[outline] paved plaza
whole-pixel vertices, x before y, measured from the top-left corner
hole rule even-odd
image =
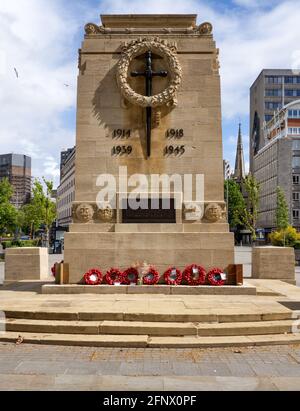
[[[71,347],[4,344],[0,344],[0,390],[143,390],[172,390],[176,391],[203,390],[300,390],[300,345],[246,348],[198,349],[147,349],[139,348],[135,349]]]
[[[4,343],[0,343],[0,390],[126,390],[175,390],[180,391],[197,390],[300,390],[300,345],[290,345],[251,347],[169,349],[165,348],[132,348],[82,347]],[[19,292],[2,289],[1,294],[2,305],[8,308],[20,305],[28,309],[36,307],[46,310],[63,304],[65,310],[75,309],[88,301],[93,305],[99,297],[90,295],[83,300],[83,296],[65,295],[63,303],[60,296],[42,295],[24,285],[18,284]],[[212,297],[201,296],[201,301],[207,304],[208,300],[218,298],[218,303],[222,305],[224,310],[228,309],[227,304],[239,305],[242,301],[252,310],[255,305],[273,305],[278,297],[269,295],[255,297],[255,303],[252,296],[235,296],[230,302],[226,302],[226,296]],[[135,307],[148,303],[149,298],[139,297],[135,303]],[[300,291],[294,289],[289,298],[299,301]],[[250,280],[258,286],[261,294],[272,289],[262,289],[259,280]],[[283,294],[292,289],[283,282],[281,286]],[[113,305],[124,303],[119,296]],[[132,305],[131,296],[126,298],[126,304]],[[110,296],[102,296],[103,301],[110,300]],[[158,296],[153,298],[157,304]]]

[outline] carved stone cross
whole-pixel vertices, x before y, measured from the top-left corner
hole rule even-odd
[[[160,71],[156,72],[152,70],[152,52],[148,51],[146,54],[146,68],[145,72],[131,72],[131,76],[134,77],[142,76],[145,77],[146,91],[146,96],[148,97],[152,96],[152,78],[157,76],[162,77],[166,77],[169,73],[166,71]],[[147,157],[150,157],[151,153],[151,133],[152,111],[152,107],[146,107],[146,125],[147,147]]]

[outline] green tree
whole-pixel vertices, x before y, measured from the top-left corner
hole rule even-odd
[[[25,225],[31,234],[31,237],[34,238],[34,234],[37,229],[43,224],[45,228],[47,247],[49,243],[49,232],[50,228],[56,217],[56,206],[51,197],[53,189],[53,182],[47,180],[43,178],[44,185],[37,179],[33,182],[32,195],[31,202],[23,207]]]
[[[25,232],[27,232],[33,240],[35,238],[35,234],[36,230],[40,227],[42,223],[42,219],[41,214],[39,208],[34,204],[30,203],[28,204],[27,204],[22,207],[23,217],[23,222],[22,226]]]
[[[256,239],[256,230],[258,214],[259,210],[258,206],[259,202],[259,184],[255,178],[255,177],[250,174],[246,176],[243,182],[243,186],[247,194],[248,199],[247,204],[242,215],[241,220],[246,228],[251,231],[253,241],[257,240]]]
[[[289,225],[289,211],[284,192],[281,188],[282,187],[277,187],[277,199],[276,220],[277,230],[282,230],[286,229]]]
[[[224,185],[225,201],[227,201],[228,196],[228,221],[231,228],[237,227],[242,224],[241,219],[244,212],[245,206],[245,202],[239,186],[234,180],[230,179],[225,181]],[[228,189],[228,195],[226,194]]]
[[[13,188],[9,182],[7,177],[0,182],[0,234],[9,233],[13,233],[17,226],[17,222],[18,212],[16,208],[9,202],[13,194]]]

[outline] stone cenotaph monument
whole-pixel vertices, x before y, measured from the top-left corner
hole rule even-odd
[[[170,265],[183,269],[187,264],[197,263],[208,269],[215,267],[225,268],[234,262],[234,243],[226,219],[226,207],[224,203],[220,84],[218,53],[213,37],[211,23],[196,24],[196,15],[101,15],[102,25],[90,23],[85,26],[85,36],[79,55],[75,176],[75,200],[73,204],[73,223],[65,237],[65,263],[69,263],[70,283],[81,283],[85,272],[92,268],[100,268],[103,273],[112,267],[127,268],[137,261],[146,261],[156,267],[161,275]],[[137,192],[137,180],[141,181],[136,203],[140,201],[141,207],[131,207],[130,195]],[[163,184],[149,184],[170,177],[169,191]],[[107,198],[101,195],[106,190]]]

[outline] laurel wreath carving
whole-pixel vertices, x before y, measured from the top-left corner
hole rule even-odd
[[[132,41],[123,47],[121,59],[119,61],[117,69],[117,82],[124,98],[133,104],[143,107],[156,107],[164,105],[177,105],[176,94],[181,83],[182,79],[182,70],[176,55],[176,46],[168,44],[163,40],[156,38],[152,39],[146,38]],[[149,97],[136,93],[130,86],[128,82],[128,77],[129,65],[134,58],[148,51],[150,51],[164,58],[167,64],[170,78],[169,86],[162,92],[153,96]]]

